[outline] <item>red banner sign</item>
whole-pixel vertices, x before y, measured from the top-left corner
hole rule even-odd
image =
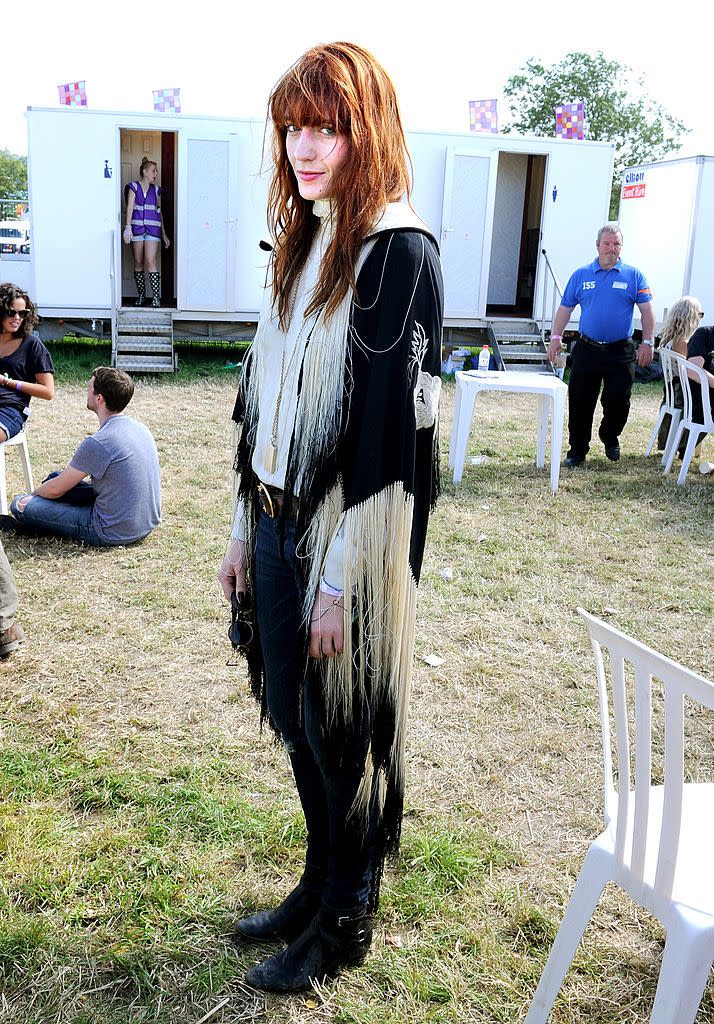
[[[623,188],[622,197],[623,199],[642,198],[646,195],[646,183],[638,183],[640,184],[625,185]]]

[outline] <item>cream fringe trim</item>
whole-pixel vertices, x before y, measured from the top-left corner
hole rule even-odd
[[[349,290],[344,299],[329,319],[325,320],[324,311],[320,311],[311,330],[302,367],[302,378],[293,437],[293,453],[297,460],[295,479],[295,494],[301,494],[305,480],[309,483],[310,471],[315,465],[321,465],[337,443],[342,418],[344,390],[351,395],[352,381],[345,379],[348,352],[349,326],[353,297],[353,291]],[[355,271],[355,279],[377,240],[372,238],[364,244],[360,252]]]
[[[406,494],[398,482],[345,513],[343,517],[345,559],[343,577],[344,594],[353,596],[356,613],[356,634],[358,649],[353,648],[353,628],[347,600],[343,655],[323,660],[322,666],[328,724],[351,719],[354,686],[364,695],[368,672],[372,688],[370,703],[374,712],[386,705],[394,705],[396,713],[396,724],[388,775],[400,792],[404,781],[404,755],[413,658],[416,585],[410,569],[409,557],[413,511],[413,497]],[[366,818],[372,791],[374,766],[368,753],[364,776],[352,810]],[[325,508],[319,518],[325,521],[313,531],[317,550],[332,536],[332,508]],[[383,804],[386,778],[379,779],[379,811]],[[315,591],[311,586],[308,590],[311,609]],[[322,567],[323,559],[314,559],[318,566]]]
[[[347,353],[348,328],[351,309],[351,295],[343,301],[326,324],[321,312],[311,331],[302,366],[302,375],[293,436],[293,456],[297,461],[294,492],[301,495],[305,481],[309,487],[310,469],[323,464],[337,442],[341,422]],[[348,393],[351,392],[351,382],[347,382]]]
[[[315,599],[318,592],[328,551],[334,537],[340,527],[344,517],[343,508],[344,501],[341,479],[327,495],[318,508],[312,520],[307,526],[303,537],[296,546],[296,556],[306,563],[306,586],[303,599],[302,618],[309,632],[309,625]]]
[[[349,289],[344,299],[329,319],[325,319],[324,310],[319,311],[303,329],[309,334],[301,369],[302,376],[292,441],[293,458],[296,462],[294,493],[300,495],[304,482],[309,486],[312,468],[321,465],[337,444],[342,418],[344,392],[351,393],[352,382],[345,379],[349,338],[349,325],[353,296]],[[248,443],[251,450],[255,447],[262,386],[265,372],[261,341],[271,315],[267,297],[255,337],[246,356],[241,381],[246,409],[245,420],[249,427]],[[376,238],[371,238],[362,246],[355,271],[356,278],[376,242]]]

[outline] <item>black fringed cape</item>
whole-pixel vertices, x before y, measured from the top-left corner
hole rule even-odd
[[[343,312],[323,324],[321,312],[309,337],[300,371],[298,407],[285,480],[286,499],[298,494],[297,547],[302,556],[304,679],[317,676],[330,745],[335,773],[356,747],[349,739],[362,722],[365,703],[369,706],[370,747],[349,825],[359,843],[366,835],[369,806],[375,807],[378,818],[371,905],[376,908],[384,859],[398,850],[404,795],[404,748],[413,652],[415,605],[429,514],[439,493],[438,430],[443,304],[443,281],[437,245],[428,229],[405,204],[391,204],[365,244],[357,269],[357,292],[346,298]],[[352,628],[346,627],[343,655],[316,661],[307,656],[310,613],[332,539],[339,528],[344,540],[343,590],[352,597]],[[239,475],[238,494],[246,510],[249,566],[253,566],[253,539],[259,511],[252,463],[260,388],[251,389],[249,358],[232,418],[242,427],[234,466]],[[247,654],[252,690],[268,720],[259,642]],[[331,392],[329,375],[320,383],[320,367],[331,362],[324,355],[332,345],[345,349],[339,377]],[[310,402],[334,403],[333,429],[315,428]]]

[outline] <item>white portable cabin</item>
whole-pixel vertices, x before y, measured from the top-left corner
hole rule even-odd
[[[572,271],[593,257],[597,228],[607,221],[614,153],[612,143],[488,134],[457,135],[437,132],[410,132],[408,143],[414,166],[413,206],[439,237],[445,278],[445,323],[469,327],[513,316],[540,320],[552,277],[541,252],[545,249],[554,275],[563,287]],[[550,322],[553,307],[548,294],[545,319]]]
[[[645,275],[652,291],[659,328],[673,303],[688,293],[699,298],[704,309],[711,311],[714,303],[714,156],[695,156],[635,166],[626,169],[622,175],[619,221],[623,234],[623,251],[626,262],[637,266]]]
[[[29,109],[29,184],[33,247],[27,283],[44,318],[102,321],[135,297],[130,247],[122,245],[123,186],[136,177],[143,154],[158,162],[162,191],[162,210],[172,247],[162,250],[162,300],[180,337],[181,323],[207,325],[218,334],[224,326],[256,321],[268,257],[258,244],[266,238],[267,171],[261,172],[264,138],[264,122],[157,113],[104,112],[73,108]],[[411,203],[439,239],[445,276],[445,326],[472,328],[511,318],[550,322],[552,311],[552,276],[541,253],[545,248],[552,271],[563,284],[573,269],[593,257],[596,229],[606,221],[613,161],[612,144],[503,135],[419,131],[407,133],[415,180]]]
[[[264,181],[258,177],[263,127],[255,122],[177,115],[31,108],[27,111],[29,192],[32,222],[34,295],[44,317],[101,318],[135,296],[131,247],[122,244],[121,233],[124,222],[124,185],[137,178],[143,155],[157,162],[162,190],[162,211],[172,247],[162,251],[163,297],[166,306],[191,319],[233,318],[240,320],[254,317],[264,274],[265,256],[258,248],[258,241],[266,236]]]

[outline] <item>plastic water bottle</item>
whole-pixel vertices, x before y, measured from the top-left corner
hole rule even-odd
[[[479,355],[478,362],[478,371],[486,371],[489,369],[490,359],[490,351],[488,345],[484,345]]]

